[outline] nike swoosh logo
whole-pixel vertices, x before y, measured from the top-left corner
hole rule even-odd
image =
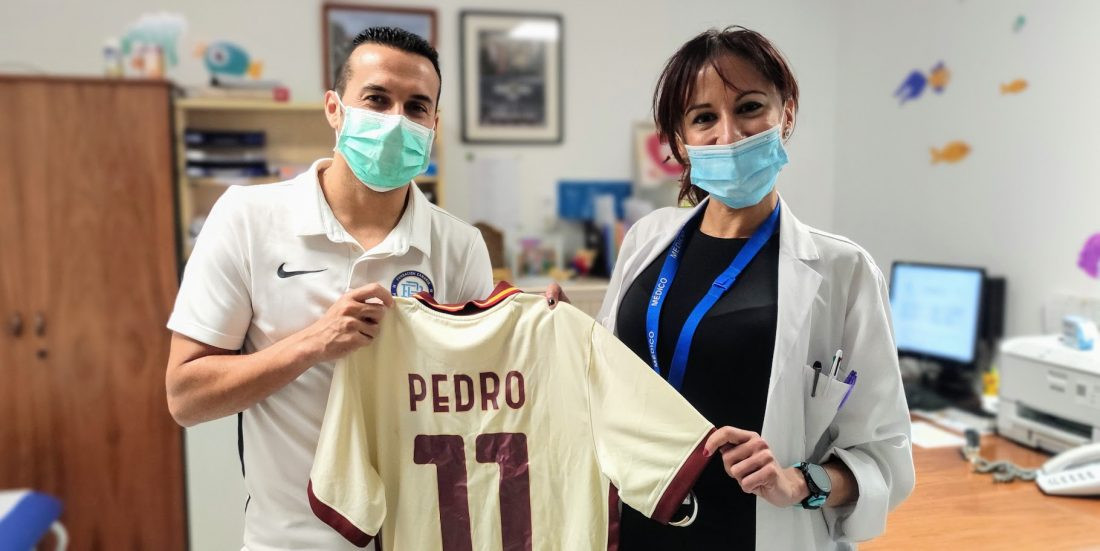
[[[316,273],[322,272],[328,270],[326,269],[307,271],[288,271],[284,270],[285,262],[278,267],[277,272],[278,277],[283,278],[287,278],[300,275]]]

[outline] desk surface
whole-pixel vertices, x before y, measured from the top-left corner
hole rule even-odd
[[[913,494],[890,514],[885,535],[859,546],[861,550],[996,549],[1078,549],[1100,550],[1100,498],[1081,498],[1045,496],[1033,482],[995,483],[990,475],[973,473],[957,448],[940,448],[928,449],[913,447],[917,481]],[[1023,468],[1039,467],[1050,456],[1015,444],[998,436],[989,435],[982,438],[981,455],[989,460],[1010,460]]]

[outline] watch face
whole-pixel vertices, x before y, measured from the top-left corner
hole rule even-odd
[[[828,494],[831,490],[831,482],[826,471],[820,465],[812,464],[807,464],[807,471],[813,482],[821,491],[824,494]]]

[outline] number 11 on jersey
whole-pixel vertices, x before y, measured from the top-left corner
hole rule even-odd
[[[490,433],[477,436],[475,443],[477,463],[498,463],[501,477],[499,487],[502,544],[504,551],[530,551],[532,547],[531,512],[526,435],[522,433]],[[460,435],[417,435],[414,440],[414,463],[419,464],[432,464],[436,466],[442,546],[444,551],[472,551],[473,547],[467,487],[467,474],[464,441]]]

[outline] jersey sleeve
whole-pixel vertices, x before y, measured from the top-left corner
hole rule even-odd
[[[173,311],[166,326],[173,331],[212,346],[228,350],[237,350],[241,348],[252,318],[251,290],[244,214],[237,187],[230,187],[216,203],[209,214],[187,263]]]
[[[315,515],[355,545],[365,547],[379,532],[387,513],[384,484],[379,474],[370,461],[370,449],[359,376],[364,370],[357,362],[358,353],[353,353],[338,362],[335,368],[327,405],[307,488],[309,504]]]
[[[668,523],[694,484],[709,458],[704,455],[703,444],[714,427],[667,383],[606,329],[594,322],[591,334],[587,376],[591,422],[595,447],[601,471],[617,489],[623,502],[659,522]]]

